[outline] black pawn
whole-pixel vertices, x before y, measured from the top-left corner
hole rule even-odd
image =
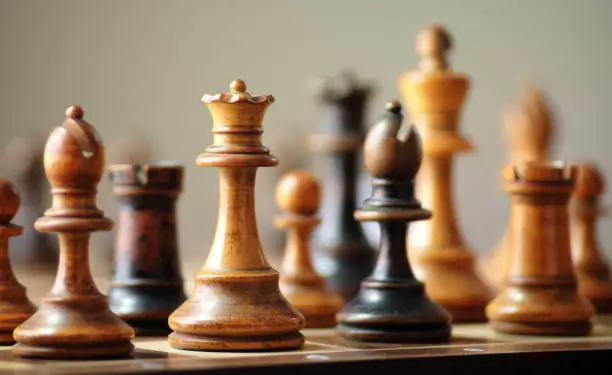
[[[135,329],[136,334],[140,336],[150,336],[165,335],[171,333],[168,323],[168,316],[186,300],[180,268],[176,220],[176,201],[182,189],[183,167],[179,165],[156,165],[114,164],[109,167],[114,193],[119,201],[119,209],[114,262],[114,272],[109,291],[109,304],[112,311]]]
[[[364,120],[366,104],[373,90],[370,86],[360,83],[352,73],[346,71],[335,77],[323,80],[318,88],[318,97],[322,112],[322,129],[320,133],[311,135],[309,144],[311,151],[317,153],[324,161],[323,194],[320,215],[322,222],[315,232],[314,238],[316,243],[313,260],[319,273],[325,277],[331,290],[339,294],[346,300],[350,300],[357,294],[361,281],[371,273],[376,259],[376,252],[368,241],[361,224],[354,219],[353,215],[357,202],[358,183],[361,170],[359,162],[365,134]]]
[[[449,340],[451,335],[451,317],[448,312],[429,298],[426,294],[424,284],[415,278],[408,260],[406,238],[409,222],[431,218],[431,212],[422,208],[414,193],[414,179],[420,167],[422,156],[420,137],[415,127],[411,125],[406,134],[400,134],[403,117],[400,103],[395,101],[387,104],[387,111],[381,120],[374,125],[367,135],[364,146],[365,164],[373,178],[371,195],[355,213],[355,218],[360,221],[373,221],[379,223],[381,234],[378,260],[372,274],[362,282],[358,295],[337,314],[337,333],[344,338],[361,341],[384,342],[444,342]]]

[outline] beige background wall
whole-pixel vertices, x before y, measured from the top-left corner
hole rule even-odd
[[[62,122],[65,107],[78,103],[84,107],[87,120],[97,127],[107,145],[109,163],[117,160],[116,150],[122,137],[137,137],[149,143],[154,161],[174,161],[186,164],[185,190],[179,202],[180,238],[186,278],[203,262],[214,232],[217,204],[216,170],[194,166],[195,157],[211,142],[211,118],[199,100],[204,93],[224,92],[230,79],[244,78],[252,92],[274,94],[277,100],[269,110],[265,122],[264,141],[281,160],[280,168],[260,170],[257,188],[257,212],[264,250],[278,253],[281,237],[271,222],[277,210],[271,194],[280,172],[294,166],[315,166],[302,138],[318,128],[317,105],[307,85],[312,78],[350,68],[378,87],[369,105],[369,122],[376,118],[386,100],[399,97],[396,87],[397,75],[417,65],[413,39],[419,29],[431,22],[443,23],[451,32],[456,42],[451,59],[454,68],[472,75],[473,85],[463,113],[462,130],[474,140],[477,152],[459,158],[455,175],[458,210],[464,235],[478,252],[489,251],[503,230],[508,214],[506,195],[500,190],[499,170],[506,157],[500,130],[500,111],[514,97],[522,80],[530,76],[538,80],[556,104],[556,118],[560,133],[555,154],[567,160],[590,159],[597,161],[607,175],[612,173],[610,112],[612,93],[612,1],[600,0],[476,1],[320,1],[154,1],[150,0],[64,1],[0,0],[0,149],[15,136],[37,131],[44,137]],[[116,206],[106,179],[101,183],[99,204],[111,218],[116,218]],[[612,222],[606,221],[600,225],[603,246],[612,252]],[[95,235],[98,248],[112,240],[113,232]],[[608,192],[604,200],[612,201]]]

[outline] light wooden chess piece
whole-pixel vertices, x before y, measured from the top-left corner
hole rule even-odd
[[[23,228],[17,225],[11,224],[11,221],[19,210],[20,202],[20,196],[12,182],[0,177],[0,345],[12,344],[14,341],[13,334],[13,330],[35,312],[36,308],[26,295],[26,288],[18,282],[13,272],[9,255],[9,238],[21,235]]]
[[[311,257],[310,240],[312,229],[321,222],[315,214],[319,208],[321,196],[321,191],[319,183],[309,172],[302,170],[287,172],[278,182],[276,193],[276,197],[278,204],[286,213],[276,218],[275,223],[277,227],[285,229],[288,234],[281,270],[280,287],[283,294],[289,301],[304,317],[306,321],[306,328],[319,328],[332,327],[336,325],[336,314],[344,303],[343,299],[337,294],[327,290],[325,279],[316,272],[312,264]]]
[[[449,313],[429,298],[422,283],[418,281],[412,271],[407,253],[406,232],[410,223],[429,219],[432,212],[423,208],[414,195],[414,180],[421,165],[422,155],[421,140],[415,127],[411,126],[407,132],[400,131],[403,118],[400,102],[392,101],[387,104],[385,115],[369,131],[364,144],[364,162],[372,177],[372,194],[354,214],[357,220],[379,223],[381,233],[378,259],[372,273],[362,283],[358,294],[338,314],[337,332],[341,336],[350,340],[380,342],[443,342],[449,340],[451,333],[451,317]]]
[[[417,197],[434,213],[431,219],[412,224],[409,233],[409,254],[416,276],[425,283],[428,295],[451,313],[454,322],[473,322],[485,320],[484,308],[493,296],[492,290],[483,282],[475,267],[475,256],[464,240],[457,221],[453,191],[452,174],[454,153],[467,152],[473,149],[471,142],[459,133],[459,119],[462,106],[470,86],[469,76],[451,71],[446,55],[451,47],[450,36],[442,27],[434,25],[421,30],[417,38],[417,49],[421,56],[420,69],[400,75],[398,84],[413,122],[418,128],[423,140],[423,164],[417,180]]]
[[[540,335],[585,335],[592,330],[591,318],[595,312],[591,303],[579,293],[571,257],[568,204],[575,183],[576,169],[560,163],[525,162],[515,165],[508,165],[503,172],[506,191],[510,194],[512,203],[508,242],[509,249],[507,271],[503,289],[487,307],[486,312],[491,327],[495,330],[508,333]]]
[[[91,232],[112,229],[114,224],[96,205],[97,186],[104,172],[105,150],[96,129],[83,120],[83,111],[78,105],[67,109],[64,124],[54,129],[47,141],[44,154],[44,165],[46,176],[50,183],[53,197],[52,207],[45,212],[45,216],[35,222],[35,228],[40,231],[58,233],[60,248],[59,266],[56,278],[51,290],[43,299],[37,312],[15,329],[14,336],[17,343],[12,349],[17,356],[48,358],[92,358],[129,356],[133,350],[132,340],[135,331],[110,311],[106,297],[99,292],[92,277],[89,261],[89,243]]]
[[[570,219],[572,255],[579,287],[580,293],[589,299],[596,309],[596,313],[605,314],[612,313],[612,281],[610,277],[610,270],[604,258],[604,254],[600,247],[596,233],[596,226],[597,220],[604,210],[600,205],[600,198],[603,194],[605,189],[605,181],[603,176],[596,165],[592,163],[582,163],[575,166],[577,170],[575,187],[570,204]]]
[[[196,163],[201,166],[219,167],[220,192],[217,230],[206,262],[197,273],[193,293],[169,318],[170,328],[174,331],[169,337],[170,346],[182,349],[216,351],[294,349],[303,346],[304,338],[300,331],[305,325],[304,317],[282,296],[279,286],[279,273],[270,266],[261,248],[255,215],[254,187],[257,168],[277,166],[278,161],[261,142],[262,124],[265,112],[275,98],[270,95],[253,96],[247,92],[245,82],[237,79],[230,84],[230,93],[205,95],[202,99],[212,113],[214,141],[197,159]]]
[[[525,161],[544,162],[549,161],[555,132],[550,106],[543,93],[539,88],[532,84],[526,84],[521,91],[518,101],[504,112],[502,121],[510,162],[515,164]],[[485,279],[494,289],[498,290],[502,289],[505,273],[505,269],[508,259],[507,255],[508,229],[506,228],[502,237],[493,250],[479,259],[479,269]]]
[[[44,213],[45,205],[42,194],[47,194],[48,187],[43,168],[43,155],[44,143],[39,141],[38,136],[23,136],[12,139],[4,150],[4,156],[10,180],[13,182],[19,192],[21,203],[20,209],[13,221],[23,226],[23,234],[15,238],[11,243],[10,252],[12,263],[16,270],[21,268],[42,273],[52,273],[57,269],[58,255],[58,248],[54,245],[52,236],[47,233],[42,233],[34,229],[33,224]]]

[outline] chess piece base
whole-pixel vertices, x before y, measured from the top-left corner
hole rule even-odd
[[[229,337],[198,335],[188,334],[175,332],[169,335],[168,340],[171,346],[178,349],[201,351],[244,351],[289,350],[301,348],[305,340],[304,336],[298,332],[285,334],[266,336],[251,336]]]
[[[56,359],[90,359],[95,358],[99,359],[106,358],[119,358],[128,357],[132,354],[134,347],[130,340],[121,340],[121,341],[90,344],[74,344],[58,345],[56,344],[47,346],[41,345],[31,345],[19,343],[15,344],[12,349],[14,354],[21,357]]]
[[[462,248],[450,248],[443,250],[434,250],[415,248],[410,248],[409,253],[415,274],[426,285],[427,293],[432,300],[440,305],[450,313],[454,323],[474,323],[486,321],[485,308],[493,297],[493,291],[480,279],[475,267],[474,257],[468,249]]]
[[[452,327],[450,315],[427,297],[422,284],[413,282],[403,283],[378,282],[374,280],[365,280],[360,292],[338,315],[338,323],[337,332],[341,337],[361,341],[384,342],[446,342],[450,339]]]
[[[172,331],[169,326],[167,318],[165,319],[154,320],[132,319],[123,319],[127,324],[134,328],[136,336],[145,336],[149,337],[156,336],[165,336],[169,335]]]
[[[590,321],[564,322],[523,322],[501,321],[490,320],[489,323],[494,330],[505,333],[525,335],[556,336],[583,336],[588,334],[592,329],[592,324]]]
[[[339,336],[350,340],[368,342],[395,343],[408,343],[412,342],[419,343],[436,343],[449,341],[451,336],[451,328],[446,324],[418,324],[402,326],[373,326],[369,327],[359,326],[358,327],[345,324],[338,324],[336,331]]]

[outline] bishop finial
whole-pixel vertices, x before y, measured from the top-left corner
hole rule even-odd
[[[76,106],[71,106],[66,109],[65,114],[67,118],[78,119],[82,119],[84,115],[84,112],[81,106],[75,105]]]
[[[7,226],[14,217],[19,209],[20,203],[20,196],[16,188],[9,180],[0,177],[0,226]]]
[[[415,126],[410,126],[407,132],[400,133],[403,117],[401,104],[397,101],[390,101],[385,106],[386,112],[378,122],[369,131],[364,144],[365,162],[366,167],[374,178],[396,180],[412,180],[416,175],[420,167],[422,157],[421,140],[418,131]]]
[[[450,34],[440,25],[434,24],[428,26],[420,31],[417,35],[416,46],[417,53],[421,56],[420,67],[422,71],[439,71],[446,70],[448,66],[447,54],[452,47],[452,40]]]
[[[550,158],[550,152],[552,140],[554,133],[551,111],[550,107],[542,91],[533,83],[528,83],[523,86],[517,103],[506,110],[503,116],[504,131],[506,138],[510,155],[513,162],[528,161],[545,161]]]

